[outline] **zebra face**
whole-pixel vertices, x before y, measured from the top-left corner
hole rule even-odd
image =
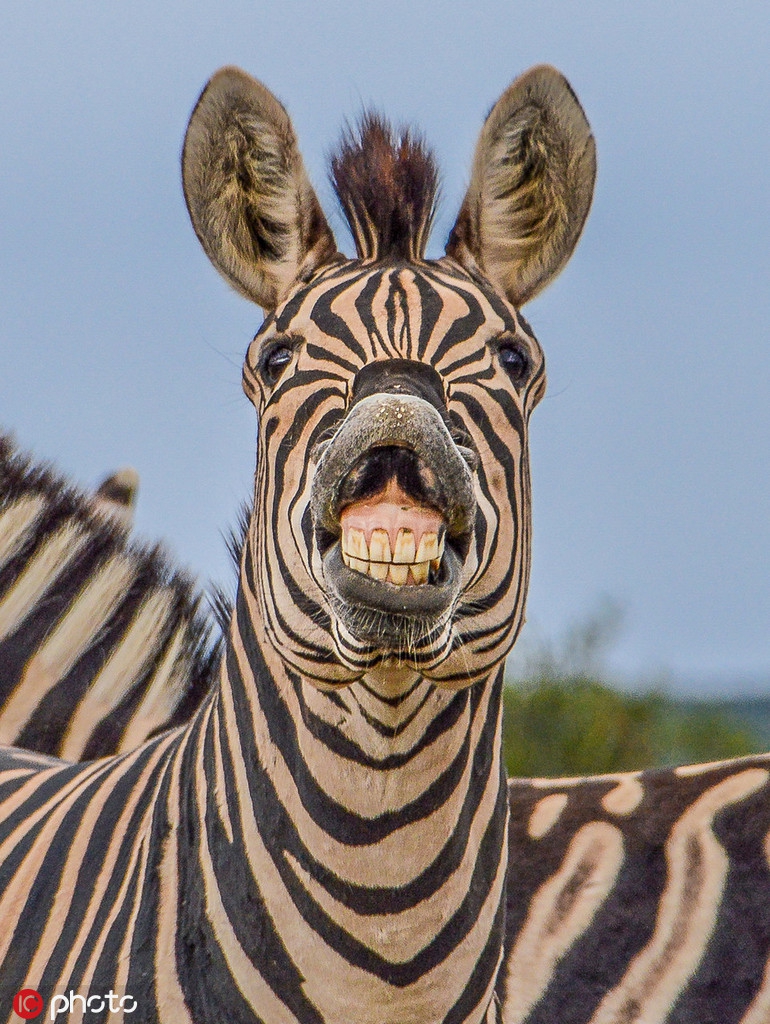
[[[265,580],[272,564],[314,602],[313,616],[323,615],[338,659],[356,671],[385,659],[409,662],[435,678],[448,679],[454,648],[462,661],[473,632],[489,633],[491,605],[508,633],[507,644],[521,623],[529,543],[529,489],[526,430],[530,410],[543,393],[545,382],[543,354],[522,317],[485,282],[474,279],[449,258],[417,267],[401,262],[373,267],[358,261],[337,266],[295,293],[267,321],[248,350],[243,383],[258,412],[260,433],[255,524]],[[268,523],[289,524],[287,535],[269,536]]]
[[[589,207],[594,173],[594,143],[581,109],[565,81],[551,68],[538,68],[514,83],[493,108],[479,140],[471,183],[442,260],[423,258],[434,206],[437,173],[431,156],[406,133],[397,139],[383,121],[365,116],[358,135],[348,134],[332,164],[334,185],[356,240],[358,259],[340,256],[302,165],[288,116],[266,88],[235,69],[224,69],[210,81],[192,115],[183,157],[185,193],[195,229],[212,261],[234,286],[266,308],[268,316],[246,354],[243,387],[258,411],[259,431],[255,500],[243,578],[257,605],[262,630],[289,665],[322,685],[347,683],[364,675],[410,669],[451,688],[466,685],[492,670],[511,648],[522,622],[529,571],[530,505],[527,435],[528,416],[546,387],[542,351],[518,308],[563,267],[576,242]]]

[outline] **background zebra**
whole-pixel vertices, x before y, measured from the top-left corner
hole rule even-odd
[[[130,541],[128,533],[137,481],[135,472],[126,469],[106,479],[94,494],[87,495],[70,486],[48,468],[35,466],[16,450],[9,438],[0,435],[0,734],[0,741],[75,760],[93,758],[138,746],[148,736],[190,716],[214,681],[219,652],[212,626],[188,576],[170,567],[159,548],[146,548]]]
[[[479,140],[470,187],[442,261],[423,260],[435,189],[435,168],[423,147],[371,117],[346,138],[333,164],[335,186],[357,242],[358,260],[341,258],[304,172],[286,112],[265,88],[232,68],[215,75],[193,113],[184,153],[185,190],[195,229],[218,270],[269,312],[245,359],[244,387],[260,415],[255,508],[244,546],[240,582],[221,677],[190,721],[115,759],[74,767],[16,751],[3,754],[0,921],[0,1006],[19,990],[131,993],[140,1020],[429,1021],[760,1022],[769,1019],[767,902],[768,762],[765,758],[638,776],[505,783],[500,762],[501,666],[522,622],[529,564],[528,414],[545,389],[542,352],[517,307],[544,286],[570,256],[589,207],[594,172],[593,140],[575,97],[558,72],[540,67],[513,84],[492,110]]]

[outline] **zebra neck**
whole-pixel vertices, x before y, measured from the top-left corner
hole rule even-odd
[[[419,679],[402,702],[386,704],[364,685],[325,693],[288,671],[274,652],[259,644],[243,600],[239,599],[217,699],[197,749],[220,796],[208,795],[205,841],[213,879],[203,883],[224,893],[237,886],[239,907],[247,908],[255,934],[268,937],[283,989],[300,979],[301,997],[327,1020],[353,1019],[363,996],[367,1006],[382,1006],[383,1022],[402,1018],[480,1021],[489,1005],[501,956],[505,873],[507,861],[507,798],[500,758],[500,672],[464,691],[441,692]],[[253,962],[256,947],[244,937],[240,947]],[[310,1007],[296,1006],[298,1019],[314,1019]],[[243,920],[230,922],[234,932],[252,930]]]

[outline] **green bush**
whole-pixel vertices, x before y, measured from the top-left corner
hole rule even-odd
[[[760,739],[750,727],[731,715],[728,707],[677,701],[659,690],[638,694],[625,694],[586,674],[558,676],[547,672],[525,682],[505,687],[503,737],[505,763],[510,776],[554,776],[592,774],[713,760],[757,752],[763,747]]]

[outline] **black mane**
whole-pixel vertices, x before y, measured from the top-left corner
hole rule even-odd
[[[351,229],[359,257],[368,261],[394,257],[417,263],[423,259],[435,211],[438,185],[438,172],[435,158],[422,139],[406,128],[396,133],[390,124],[378,114],[366,112],[356,127],[348,127],[331,159],[331,181]]]

